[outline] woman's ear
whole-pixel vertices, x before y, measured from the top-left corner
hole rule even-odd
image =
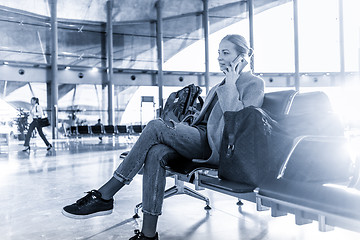
[[[254,50],[251,48],[249,48],[248,57],[251,58],[253,54]]]

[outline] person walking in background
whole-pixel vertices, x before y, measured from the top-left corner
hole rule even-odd
[[[101,119],[98,119],[98,122],[94,125],[97,126],[101,126],[99,127],[103,128],[103,124],[101,123]],[[99,139],[101,143],[102,141],[102,136],[99,136]]]
[[[52,146],[48,141],[45,136],[42,130],[41,119],[44,115],[42,108],[39,104],[39,99],[35,97],[31,97],[31,104],[32,106],[30,110],[30,116],[31,116],[33,120],[30,125],[27,133],[26,136],[24,146],[26,147],[22,150],[25,151],[31,150],[29,145],[31,136],[34,129],[36,128],[40,136],[46,145],[48,152],[52,147]]]

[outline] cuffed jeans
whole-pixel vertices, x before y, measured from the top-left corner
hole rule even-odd
[[[40,124],[40,119],[34,119],[30,125],[28,131],[26,135],[24,146],[29,146],[30,138],[33,131],[36,128],[40,136],[46,145],[47,146],[51,145],[50,144],[46,138],[42,130],[42,128]]]
[[[166,170],[161,166],[161,162],[169,158],[177,157],[179,160],[186,158],[184,160],[193,158],[204,159],[210,155],[211,151],[207,143],[201,142],[200,134],[197,128],[181,124],[177,124],[173,127],[169,127],[162,119],[156,119],[149,122],[145,128],[129,153],[124,160],[114,172],[114,178],[125,184],[129,184],[133,178],[144,165],[143,182],[143,212],[153,215],[160,215],[163,201],[166,181]],[[179,158],[180,153],[183,158]]]

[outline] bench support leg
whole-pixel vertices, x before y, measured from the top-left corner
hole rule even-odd
[[[301,210],[295,210],[295,223],[298,225],[302,225],[312,223],[312,220],[310,219],[304,218],[303,213]]]
[[[256,196],[256,210],[259,211],[265,211],[269,210],[269,208],[265,206],[262,205],[262,199],[260,197]]]
[[[319,231],[324,232],[330,231],[335,229],[333,228],[335,227],[326,224],[326,217],[322,215],[319,215],[318,217],[319,227]]]
[[[210,205],[210,201],[209,198],[186,186],[185,186],[183,181],[179,180],[177,176],[176,175],[174,176],[175,180],[175,185],[166,190],[165,189],[164,198],[165,199],[175,195],[181,194],[185,194],[192,197],[205,201],[206,205],[204,208],[205,210],[209,210],[211,209]],[[133,219],[134,218],[138,218],[140,217],[138,213],[140,209],[141,207],[142,209],[142,203],[140,203],[135,206]]]
[[[280,205],[276,203],[271,203],[271,216],[274,217],[286,216],[287,214],[286,212],[282,211],[279,209]]]

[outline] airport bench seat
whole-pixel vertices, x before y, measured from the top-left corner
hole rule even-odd
[[[305,224],[315,220],[319,222],[319,231],[332,230],[332,225],[360,232],[360,191],[347,184],[352,176],[352,185],[359,184],[359,175],[351,176],[352,172],[360,172],[360,170],[350,171],[349,162],[349,155],[344,154],[346,139],[340,136],[299,136],[294,142],[293,146],[279,171],[278,176],[268,176],[258,187],[229,180],[220,179],[217,175],[218,166],[211,165],[194,161],[168,161],[164,163],[165,169],[175,177],[175,186],[180,180],[186,182],[193,183],[196,190],[206,188],[242,199],[256,203],[257,210],[261,211],[271,208],[272,216],[276,217],[291,213],[295,215],[295,224]],[[265,94],[263,107],[279,120],[290,114],[301,114],[309,103],[314,111],[322,111],[327,112],[331,109],[327,96],[321,92],[313,92],[300,95],[296,92],[291,90]],[[209,205],[209,200],[204,196],[203,198]],[[293,104],[300,109],[292,109]],[[336,175],[338,171],[345,174]],[[355,166],[360,166],[358,162]],[[307,103],[303,104],[304,99]]]
[[[262,184],[256,187],[229,180],[221,179],[214,174],[207,174],[208,166],[202,167],[198,163],[184,165],[185,171],[181,171],[178,166],[174,167],[170,161],[166,168],[170,173],[180,176],[185,175],[184,181],[190,182],[209,189],[250,201],[255,202],[258,210],[264,210],[271,206],[272,216],[281,216],[287,212],[295,214],[297,224],[304,224],[314,220],[319,221],[319,230],[324,231],[330,229],[329,225],[337,226],[353,230],[360,231],[360,191],[340,184],[349,180],[350,173],[345,171],[349,168],[349,156],[345,154],[343,145],[347,143],[344,137],[312,136],[299,136],[284,162],[278,177],[271,176]],[[326,95],[321,92],[299,94],[290,90],[266,94],[264,102],[262,107],[279,119],[284,119],[284,115],[301,114],[309,103],[313,111],[321,111],[326,112],[330,111],[331,107]],[[306,184],[300,180],[309,173],[316,175],[317,171],[311,171],[311,167],[325,171],[324,176],[330,176],[322,182],[316,182],[316,176],[311,176]],[[343,172],[344,176],[333,177],[336,172]],[[299,152],[310,152],[304,159]],[[217,166],[212,166],[213,171],[217,171]],[[289,180],[292,176],[297,179]],[[352,178],[359,179],[358,175]]]
[[[205,187],[217,191],[223,192],[227,194],[251,201],[255,201],[254,187],[246,184],[238,185],[238,183],[233,184],[229,181],[225,181],[217,178],[217,174],[218,166],[208,164],[208,163],[199,162],[188,160],[177,160],[182,156],[178,156],[173,159],[169,159],[163,163],[164,168],[168,171],[169,175],[172,175],[175,179],[175,185],[166,191],[174,189],[179,193],[184,193],[184,182],[194,183],[195,187],[195,190],[201,190]],[[263,108],[281,118],[288,113],[294,98],[297,93],[295,90],[288,90],[265,94]],[[210,209],[210,203],[208,198],[200,194],[188,194],[205,201],[206,203],[205,209]],[[141,203],[135,206],[135,213],[134,218],[138,217],[138,211],[142,205]],[[189,188],[186,192],[192,192]],[[237,204],[242,204],[240,200]]]
[[[359,178],[358,162],[354,165],[349,153],[346,149],[347,139],[342,137],[305,136],[298,140],[295,144],[288,157],[279,171],[279,175],[275,178],[268,177],[259,187],[257,194],[257,199],[264,203],[262,204],[271,208],[273,216],[280,216],[289,213],[295,214],[296,223],[300,225],[315,220],[319,222],[319,230],[324,231],[331,230],[333,226],[337,226],[351,230],[360,231],[360,189],[356,189],[355,187]],[[317,151],[309,151],[309,145],[313,149]],[[306,158],[302,153],[306,152]]]
[[[101,125],[92,125],[91,127],[90,125],[91,134],[94,135],[103,135],[104,133],[103,129]]]
[[[319,231],[326,231],[331,230],[335,226],[358,232],[360,231],[360,190],[352,187],[348,187],[346,183],[331,183],[325,184],[294,181],[283,179],[268,179],[268,182],[261,186],[257,195],[257,199],[261,201],[264,206],[271,207],[272,216],[276,217],[290,213],[295,215],[295,223],[299,225],[309,223],[314,220],[319,222]]]
[[[92,136],[98,135],[101,136],[113,136],[124,135],[129,134],[128,127],[129,126],[123,125],[102,125],[104,126],[98,125],[90,125],[92,126],[84,125],[79,125],[77,126],[71,126],[70,129],[70,137]]]
[[[115,126],[113,125],[104,125],[104,134],[109,135],[115,135],[116,133]]]
[[[294,90],[284,90],[286,91],[281,91],[269,93],[265,94],[264,100],[262,108],[265,109],[273,115],[279,118],[284,118],[289,112],[294,99],[298,92]],[[211,185],[212,188],[217,188],[220,192],[223,189],[233,189],[228,192],[231,196],[232,192],[245,193],[253,192],[255,188],[246,184],[239,184],[235,188],[236,183],[234,184],[229,181],[218,179],[207,178],[204,174],[201,174],[197,180],[199,184],[207,187]],[[209,168],[208,164],[195,161],[193,163],[183,167],[193,174],[200,170],[208,169]],[[179,163],[176,161],[169,161],[166,167],[167,170],[175,174],[179,174],[183,175],[183,173],[178,169],[182,168],[174,165]],[[216,171],[218,168],[218,166],[211,166],[211,168]],[[232,187],[229,188],[230,184]],[[201,167],[203,164],[203,169]],[[193,171],[190,169],[193,168]]]
[[[90,127],[87,125],[81,125],[77,126],[77,131],[79,135],[89,135],[91,132]]]
[[[116,125],[116,134],[120,134],[121,135],[125,134],[129,134],[129,131],[128,126],[124,125]]]
[[[146,125],[136,124],[134,125],[130,125],[129,130],[130,133],[133,134],[141,134]]]

